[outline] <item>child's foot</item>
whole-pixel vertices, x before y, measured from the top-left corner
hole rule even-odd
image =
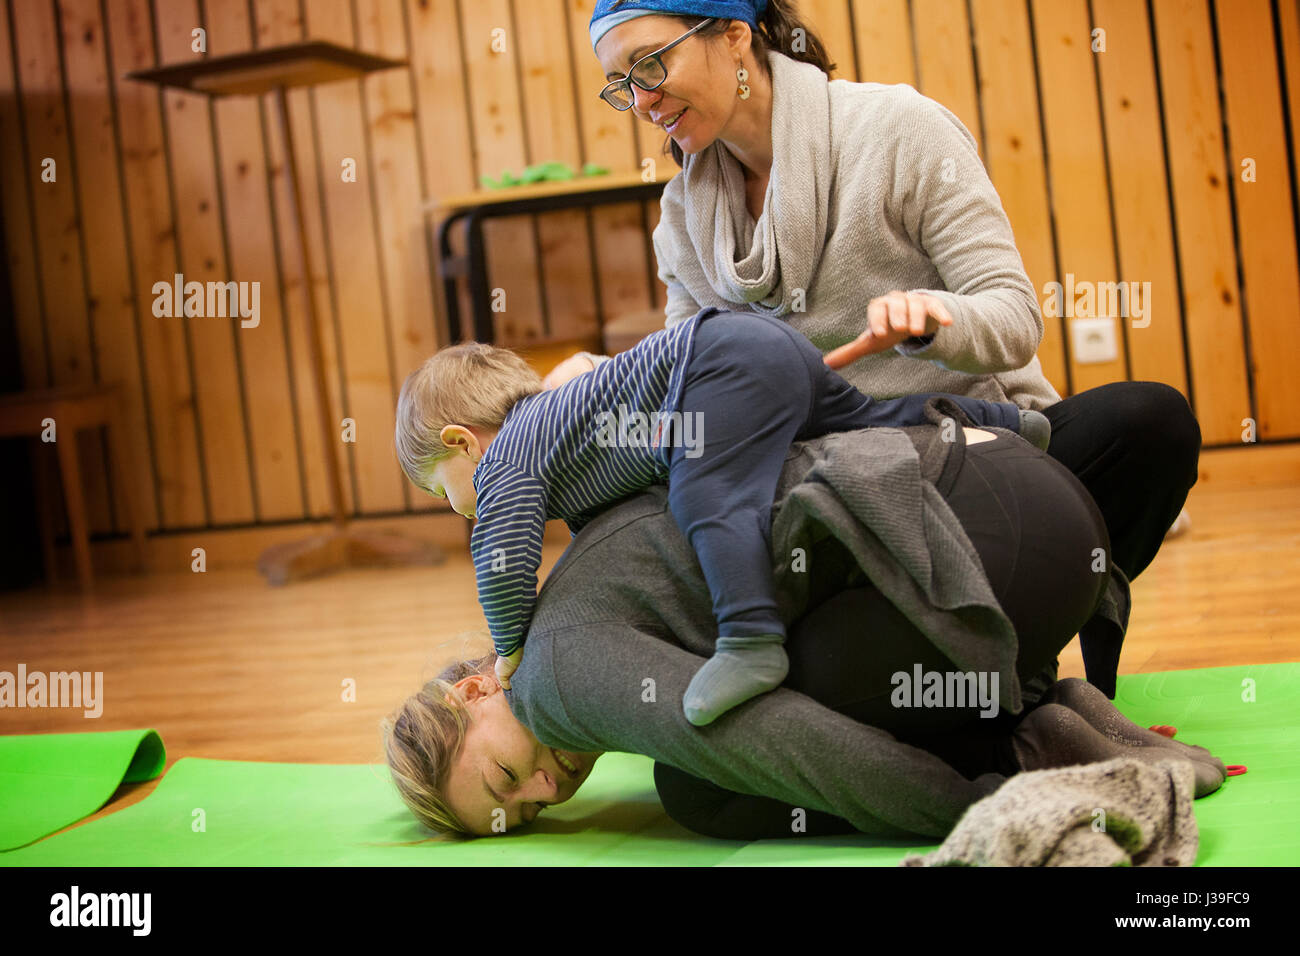
[[[743,702],[778,687],[788,674],[788,660],[780,635],[750,638],[717,638],[714,654],[693,678],[683,698],[683,708],[688,720],[695,726],[705,726],[727,711]]]
[[[1019,432],[1020,436],[1041,450],[1046,451],[1050,442],[1052,428],[1050,420],[1040,412],[1028,409],[1020,409],[1019,414],[1020,423]]]

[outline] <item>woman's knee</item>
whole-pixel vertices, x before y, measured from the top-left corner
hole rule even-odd
[[[1199,424],[1184,396],[1177,390],[1163,383],[1143,381],[1116,383],[1109,387],[1113,393],[1114,407],[1124,440],[1130,447],[1141,450],[1152,462],[1174,474],[1190,474],[1194,480],[1202,440]]]
[[[656,760],[653,770],[656,791],[667,815],[676,823],[696,833],[711,835],[712,822],[729,795],[725,791],[708,782]]]

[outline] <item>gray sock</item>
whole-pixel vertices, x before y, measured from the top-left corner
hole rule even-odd
[[[1113,740],[1091,726],[1084,717],[1060,704],[1046,703],[1036,708],[1019,723],[1012,735],[1012,748],[1022,769],[1037,770],[1099,762],[1119,757],[1126,757],[1152,763],[1164,760],[1183,760],[1193,768],[1195,776],[1195,797],[1199,799],[1218,789],[1227,776],[1207,761],[1191,759],[1163,747],[1151,746],[1133,746]]]
[[[1021,409],[1019,413],[1020,425],[1019,432],[1020,436],[1043,451],[1047,450],[1051,436],[1051,424],[1049,419],[1038,411],[1027,409]]]
[[[1222,761],[1205,748],[1176,741],[1134,723],[1121,713],[1099,689],[1086,681],[1076,678],[1067,678],[1056,683],[1042,696],[1041,703],[1057,703],[1079,714],[1096,730],[1115,742],[1136,747],[1157,747],[1186,758],[1210,763],[1220,773],[1226,774],[1226,768]]]
[[[788,673],[788,659],[783,648],[782,635],[765,635],[757,637],[717,638],[714,654],[696,674],[689,685],[683,699],[683,708],[688,720],[695,726],[705,726],[735,706],[779,686]]]

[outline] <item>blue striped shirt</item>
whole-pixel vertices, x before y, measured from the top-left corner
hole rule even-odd
[[[557,388],[522,398],[511,408],[472,474],[477,506],[471,546],[479,596],[498,655],[507,656],[522,646],[535,601],[545,522],[552,519],[565,520],[573,534],[609,504],[668,478],[673,429],[666,427],[677,410],[698,321],[720,310],[709,306],[686,321],[652,334],[625,352]]]

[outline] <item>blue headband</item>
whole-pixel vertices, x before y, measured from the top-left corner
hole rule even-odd
[[[662,15],[710,17],[745,21],[752,29],[757,30],[759,19],[767,7],[767,0],[633,0],[629,3],[616,0],[597,0],[590,23],[590,33],[593,50],[601,37],[616,25],[638,17],[656,14]]]

